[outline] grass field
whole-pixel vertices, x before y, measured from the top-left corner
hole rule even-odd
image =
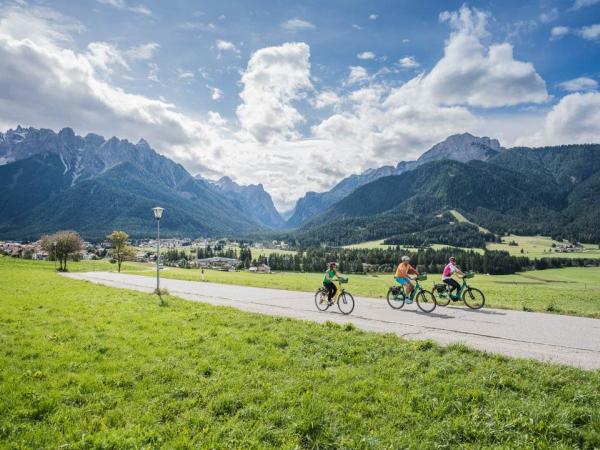
[[[572,253],[559,253],[554,251],[551,244],[560,245],[558,241],[553,240],[549,237],[539,236],[524,236],[510,235],[502,237],[503,243],[488,243],[487,248],[491,250],[501,250],[506,251],[515,256],[526,256],[530,258],[543,258],[547,257],[570,258],[600,258],[600,249],[598,245],[594,244],[583,244],[583,251]],[[511,246],[507,244],[512,241],[516,242],[519,246]]]
[[[512,275],[478,275],[470,281],[471,285],[480,289],[486,294],[486,307],[546,312],[600,318],[600,268],[564,268],[525,272]],[[205,270],[205,280],[209,282],[310,292],[314,292],[322,280],[322,274],[314,273],[281,272],[269,274],[256,274],[245,271],[229,272]],[[393,281],[392,274],[351,275],[347,289],[355,295],[383,299]],[[104,260],[100,261],[69,262],[69,271],[116,271],[116,266]],[[199,269],[167,268],[161,272],[161,277],[196,281],[200,281]],[[155,276],[155,270],[153,265],[125,262],[121,271],[128,273],[151,276]],[[430,274],[428,280],[421,284],[430,290],[434,282],[440,282],[441,276],[437,274]],[[31,262],[43,267],[52,268],[53,262]]]
[[[170,298],[167,307],[159,307],[156,297],[144,293],[113,289],[59,277],[48,264],[0,258],[1,301],[0,318],[0,448],[371,448],[597,448],[600,444],[600,371],[586,372],[573,368],[487,355],[456,345],[444,349],[428,341],[406,341],[393,336],[361,332],[352,326],[324,325],[258,315]]]
[[[471,285],[484,291],[486,298],[486,307],[549,312],[600,318],[600,268],[566,268],[527,272],[513,275],[478,275],[470,281]],[[255,274],[243,271],[239,272],[225,272],[205,270],[205,280],[211,282],[312,292],[319,286],[322,280],[322,274],[285,272],[268,274]],[[349,283],[346,287],[354,295],[378,298],[384,298],[393,280],[391,273],[376,275],[349,275]],[[162,273],[162,277],[198,281],[200,277],[199,270],[179,269],[170,268]],[[441,274],[429,275],[429,280],[422,283],[425,288],[431,289],[434,282],[441,282]],[[136,268],[139,274],[153,275],[152,272],[141,272]]]

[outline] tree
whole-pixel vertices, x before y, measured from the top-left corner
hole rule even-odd
[[[44,235],[41,240],[41,246],[52,258],[59,261],[59,271],[67,272],[67,260],[69,256],[82,250],[83,246],[83,242],[79,234],[74,231],[60,231],[51,235]]]
[[[109,235],[107,236],[107,240],[111,243],[112,249],[111,253],[113,258],[116,260],[119,273],[121,269],[121,265],[123,261],[131,259],[135,253],[133,247],[128,244],[128,239],[129,237],[127,233],[123,231],[114,231]]]

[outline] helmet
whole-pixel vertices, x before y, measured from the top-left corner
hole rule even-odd
[[[407,262],[410,261],[410,257],[406,255],[401,258],[403,262]]]
[[[449,258],[449,262],[456,262],[456,258],[452,256]]]
[[[335,262],[331,262],[327,265],[331,268],[336,267],[337,265],[337,263]]]

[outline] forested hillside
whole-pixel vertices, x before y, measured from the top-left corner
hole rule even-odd
[[[337,245],[367,240],[397,237],[393,242],[415,243],[419,238],[423,243],[446,233],[448,237],[440,242],[457,245],[451,238],[457,236],[453,229],[466,236],[461,245],[481,244],[492,237],[478,236],[467,228],[447,228],[451,221],[443,214],[452,208],[460,211],[471,221],[497,234],[540,234],[586,242],[600,242],[600,145],[580,145],[535,149],[520,148],[501,152],[487,161],[436,161],[425,164],[401,175],[382,178],[361,187],[304,226],[297,235],[301,242],[314,243],[322,240]]]

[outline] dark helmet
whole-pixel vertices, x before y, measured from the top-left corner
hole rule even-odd
[[[328,266],[331,268],[335,268],[337,265],[337,263],[335,262],[332,262],[328,263]]]

